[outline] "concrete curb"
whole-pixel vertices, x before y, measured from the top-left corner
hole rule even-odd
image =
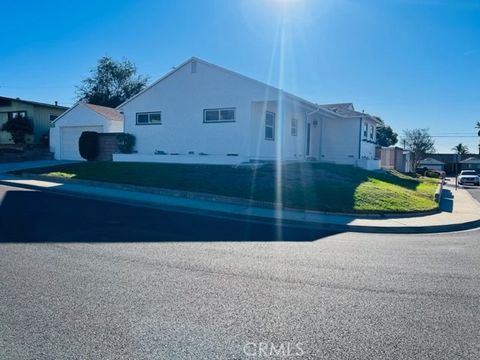
[[[259,207],[269,209],[279,209],[291,211],[301,211],[307,214],[332,215],[337,216],[345,216],[354,217],[360,219],[388,219],[419,217],[436,214],[441,212],[439,207],[428,211],[421,211],[406,213],[385,213],[379,214],[358,212],[358,213],[331,212],[310,210],[303,210],[296,208],[291,208],[268,202],[253,200],[245,200],[245,199],[212,194],[160,188],[114,183],[108,183],[99,181],[71,179],[65,178],[34,174],[28,173],[28,178],[35,180],[95,186],[95,187],[112,188],[134,192],[136,191],[146,193],[198,200],[217,202],[224,202],[247,207]]]
[[[95,194],[56,188],[44,188],[39,186],[28,184],[13,184],[9,181],[0,179],[0,184],[25,188],[35,190],[40,190],[51,193],[67,195],[128,205],[158,209],[191,214],[198,214],[220,218],[234,219],[237,220],[241,218],[254,222],[261,223],[269,223],[281,221],[281,225],[287,225],[293,227],[322,230],[322,231],[343,232],[378,233],[389,234],[403,234],[452,232],[472,229],[480,227],[480,219],[463,223],[442,225],[424,226],[378,226],[358,225],[340,224],[291,219],[278,219],[266,216],[241,214],[226,211],[198,209],[190,207],[179,205],[160,204],[153,201],[144,201],[140,200],[124,199],[113,196]]]

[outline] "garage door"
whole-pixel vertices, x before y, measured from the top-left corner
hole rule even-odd
[[[103,132],[103,126],[90,126],[86,127],[62,127],[60,133],[60,160],[83,160],[79,153],[78,144],[79,138],[83,131],[88,131]]]

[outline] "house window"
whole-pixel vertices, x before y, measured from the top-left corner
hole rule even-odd
[[[148,113],[147,112],[143,113],[137,113],[136,116],[136,125],[140,125],[161,124],[161,112],[152,112]]]
[[[363,134],[364,138],[367,138],[368,136],[368,126],[367,122],[364,126],[364,130]]]
[[[372,125],[370,125],[370,139],[373,140],[374,138],[374,126]]]
[[[50,122],[53,122],[58,116],[59,115],[54,115],[50,114],[49,117]]]
[[[297,119],[292,119],[291,124],[291,136],[297,136],[297,126],[298,124]]]
[[[275,113],[267,111],[266,113],[265,120],[265,140],[274,140],[275,134]]]
[[[204,109],[203,122],[206,123],[229,122],[235,122],[235,108],[219,108],[217,109]]]
[[[8,114],[8,118],[9,120],[19,118],[26,118],[26,111],[18,111],[14,112],[9,112]]]

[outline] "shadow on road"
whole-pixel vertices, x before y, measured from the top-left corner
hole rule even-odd
[[[201,213],[184,213],[140,207],[46,192],[9,188],[1,193],[0,218],[0,242],[89,242],[174,241],[308,241],[317,240],[337,233],[316,228],[301,228],[286,224],[277,224],[273,221],[257,221],[246,218],[223,218],[206,216]]]

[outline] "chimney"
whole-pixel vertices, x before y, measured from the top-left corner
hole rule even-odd
[[[58,101],[53,102],[55,103],[55,106],[58,106]]]

